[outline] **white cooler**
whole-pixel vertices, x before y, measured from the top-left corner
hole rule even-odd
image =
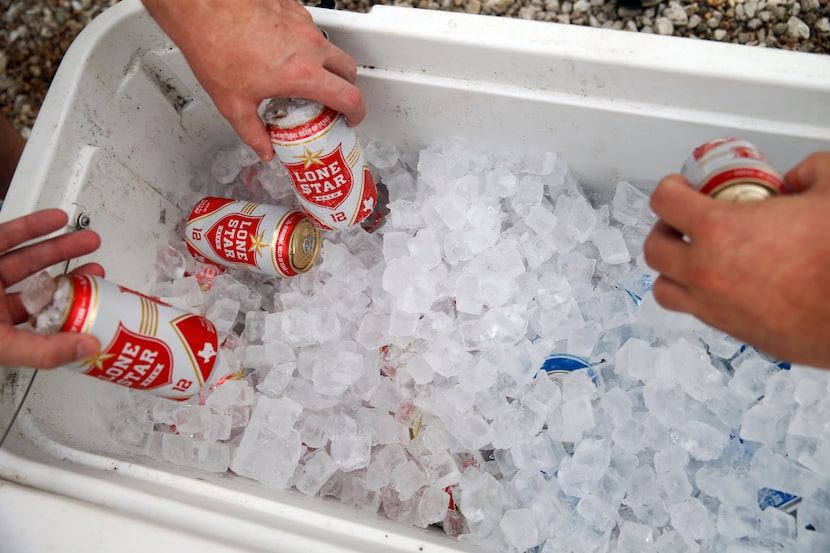
[[[786,171],[812,151],[830,148],[830,57],[718,43],[483,16],[376,6],[369,14],[310,9],[318,25],[359,63],[358,81],[369,113],[357,130],[362,141],[385,138],[407,152],[421,149],[437,137],[464,136],[481,145],[532,145],[558,152],[592,191],[610,198],[618,178],[645,186],[678,169],[694,146],[715,138],[734,134],[755,143],[776,167]],[[114,443],[95,406],[95,398],[108,393],[112,385],[68,371],[1,370],[0,423],[10,427],[0,448],[0,529],[3,550],[128,551],[226,551],[235,549],[292,552],[414,552],[465,551],[468,547],[436,531],[413,528],[299,493],[270,491],[245,478],[205,474],[127,454]],[[194,79],[180,53],[135,0],[123,0],[91,23],[68,50],[35,124],[0,217],[3,221],[46,207],[61,207],[73,218],[84,212],[103,239],[102,248],[88,259],[104,263],[110,280],[146,292],[155,280],[155,243],[170,235],[190,206],[177,205],[192,176],[218,149],[234,142],[236,137]]]

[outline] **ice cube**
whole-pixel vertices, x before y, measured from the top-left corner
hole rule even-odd
[[[418,490],[427,485],[427,481],[426,476],[420,466],[411,459],[395,468],[392,474],[393,482],[401,500],[405,501],[411,498]]]
[[[249,166],[259,162],[259,158],[255,151],[249,146],[245,144],[240,144],[234,151],[234,158],[240,166]]]
[[[335,396],[343,393],[363,376],[370,365],[362,348],[353,342],[330,342],[322,345],[313,362],[311,378],[317,391],[322,394]]]
[[[785,407],[771,407],[764,403],[757,403],[745,412],[741,424],[740,435],[742,439],[773,445],[784,439],[790,419],[791,410]]]
[[[557,478],[564,492],[575,497],[586,497],[592,494],[603,474],[609,468],[611,457],[611,444],[609,440],[592,438],[585,438],[575,447],[573,457],[564,459],[561,464]]]
[[[469,203],[465,196],[451,191],[439,197],[435,197],[426,205],[430,205],[440,217],[443,224],[450,230],[457,230],[463,227],[467,219],[467,214],[469,207]]]
[[[420,228],[424,223],[418,204],[408,200],[397,200],[388,204],[390,224],[397,229],[409,229]]]
[[[722,535],[734,539],[751,538],[759,535],[760,531],[761,517],[762,511],[756,504],[742,505],[737,505],[726,503],[721,503],[718,509],[717,522],[717,530]]]
[[[508,547],[511,552],[521,553],[539,544],[539,532],[533,512],[527,508],[520,508],[505,511],[499,525]]]
[[[657,476],[658,481],[664,492],[666,497],[666,504],[669,505],[682,501],[691,496],[692,492],[692,487],[685,469],[681,468],[672,468],[666,471],[659,472]]]
[[[364,149],[364,153],[367,161],[379,169],[389,169],[395,166],[400,156],[400,152],[392,143],[379,140],[374,140],[367,143]]]
[[[198,281],[195,276],[187,276],[173,281],[168,291],[169,296],[159,298],[167,303],[185,310],[189,310],[194,307],[202,305],[204,301],[204,294]]]
[[[182,249],[175,247],[173,243],[168,242],[158,244],[156,248],[156,267],[161,275],[172,280],[184,277],[184,275],[187,263],[187,259],[186,255]]]
[[[622,522],[617,540],[617,552],[622,553],[643,553],[656,551],[652,527],[627,520]]]
[[[491,475],[476,469],[471,468],[463,473],[459,488],[461,492],[458,502],[462,513],[468,521],[475,524],[485,532],[493,530],[503,516],[503,485]]]
[[[667,507],[671,518],[671,523],[675,530],[688,540],[712,539],[717,536],[717,531],[712,521],[712,517],[706,508],[700,500],[696,498],[691,498]]]
[[[53,296],[57,288],[57,284],[51,275],[46,271],[42,271],[30,277],[25,281],[20,295],[20,299],[23,306],[30,315],[38,314],[48,305],[52,302]]]
[[[734,374],[728,385],[734,391],[752,400],[760,398],[764,394],[767,379],[781,370],[778,366],[762,356],[754,349],[749,347],[730,362],[734,370]]]
[[[356,434],[348,433],[339,435],[332,436],[330,444],[330,451],[331,457],[340,469],[346,472],[352,471],[367,467],[371,460],[371,451],[372,441],[371,436],[364,434]]]
[[[563,228],[575,240],[580,243],[585,242],[591,235],[597,226],[598,218],[598,214],[583,195],[576,198],[571,198],[567,196],[562,196],[557,201],[555,213],[560,223],[559,228]]]
[[[544,190],[544,185],[541,179],[535,176],[524,176],[519,183],[518,189],[511,201],[511,207],[520,217],[527,217],[531,212],[534,207],[540,206]]]
[[[230,445],[207,440],[196,439],[186,436],[167,433],[161,435],[161,455],[164,460],[192,469],[221,473],[227,472],[230,463],[232,449]]]
[[[555,214],[541,205],[537,205],[530,208],[524,222],[541,237],[544,237],[552,242],[557,223],[557,218]]]
[[[268,314],[266,311],[248,311],[245,315],[245,321],[244,336],[247,342],[254,344],[261,344],[265,328],[265,320]]]
[[[701,461],[710,461],[718,458],[726,446],[729,439],[727,435],[708,424],[694,419],[679,427],[674,429],[670,433],[672,442],[686,449],[692,457]]]
[[[514,196],[519,186],[519,180],[504,163],[498,162],[486,175],[485,179],[486,185],[486,192],[491,195],[501,198],[508,198]]]
[[[242,165],[238,162],[234,151],[228,150],[224,150],[217,153],[211,166],[210,171],[212,178],[222,184],[229,184],[233,182],[242,169]]]
[[[628,263],[631,259],[629,252],[621,231],[614,227],[602,229],[596,230],[591,234],[591,239],[598,249],[602,260],[610,264]]]
[[[261,395],[253,412],[231,463],[231,469],[238,474],[258,481],[271,488],[282,489],[287,488],[294,473],[302,452],[302,447],[299,435],[292,427],[302,411],[302,407],[289,398],[271,399]]]
[[[521,170],[527,173],[535,175],[550,175],[554,170],[559,157],[553,152],[528,149],[525,153]]]
[[[441,244],[439,240],[438,235],[434,230],[426,229],[419,230],[415,237],[409,239],[407,243],[408,248],[411,258],[411,262],[423,269],[429,270],[438,266],[442,262],[441,249]]]
[[[378,312],[367,312],[360,321],[360,323],[355,335],[355,340],[367,349],[372,349],[379,348],[389,343],[388,328],[389,330],[389,314]]]
[[[804,468],[791,459],[775,453],[766,445],[756,450],[752,457],[750,475],[765,487],[804,496],[811,495],[824,481],[816,474]]]
[[[205,313],[205,317],[215,325],[217,331],[220,335],[224,335],[230,332],[233,328],[236,322],[237,316],[239,313],[240,304],[236,299],[224,298],[218,300],[211,305]]]
[[[323,449],[319,449],[313,452],[305,462],[303,466],[302,472],[295,482],[296,489],[305,494],[312,496],[316,495],[329,478],[336,472],[338,467],[327,453]]]
[[[493,447],[500,449],[508,449],[512,447],[516,441],[522,437],[524,433],[520,425],[521,423],[517,409],[509,407],[504,407],[499,413],[490,425],[490,437]]]
[[[640,191],[629,183],[624,181],[617,182],[614,196],[612,202],[613,209],[612,214],[615,219],[624,225],[632,226],[641,223],[653,223],[654,217],[649,208],[649,196]]]
[[[450,497],[448,493],[443,488],[434,486],[425,487],[419,499],[417,509],[420,520],[423,526],[436,523],[441,522],[447,514]]]

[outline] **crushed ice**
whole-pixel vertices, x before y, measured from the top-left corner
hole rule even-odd
[[[652,276],[642,260],[642,243],[654,221],[646,193],[625,182],[618,182],[610,204],[585,193],[563,159],[551,152],[516,149],[484,152],[461,139],[438,140],[414,157],[378,140],[366,144],[366,156],[391,196],[386,224],[372,235],[360,229],[326,233],[320,261],[309,272],[291,279],[271,279],[234,270],[214,278],[209,292],[200,288],[194,263],[179,240],[159,245],[159,282],[152,292],[177,306],[205,313],[226,339],[218,374],[233,376],[183,404],[114,387],[100,405],[117,441],[128,450],[203,471],[232,472],[275,489],[289,488],[383,514],[409,526],[441,525],[448,534],[492,550],[659,552],[830,550],[830,373],[776,362],[687,316],[662,311],[649,293]],[[290,184],[278,164],[262,165],[245,147],[219,152],[212,166],[194,178],[188,204],[207,194],[286,205],[293,202]],[[582,370],[544,373],[545,361],[584,361]]]

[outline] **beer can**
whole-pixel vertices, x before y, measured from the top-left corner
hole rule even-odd
[[[378,201],[378,192],[355,132],[346,122],[344,115],[317,102],[294,98],[276,98],[268,103],[264,116],[276,155],[287,170],[302,208],[318,227],[325,230],[343,229],[365,220],[372,214]]]
[[[92,357],[66,367],[97,378],[171,399],[186,399],[199,392],[212,375],[218,357],[218,337],[214,325],[202,316],[182,311],[162,302],[95,276],[78,274],[58,277],[57,288],[68,287],[61,295],[68,299],[59,331],[85,333],[98,337],[103,349]]]
[[[556,383],[561,387],[563,381],[567,375],[575,371],[583,369],[587,369],[588,376],[596,383],[597,377],[591,362],[584,358],[576,355],[564,353],[552,353],[546,357],[540,369],[540,374],[543,372],[548,378]]]
[[[695,189],[714,198],[732,202],[748,202],[761,200],[781,194],[788,194],[792,192],[781,173],[775,169],[754,145],[747,141],[735,138],[724,138],[708,142],[695,149],[683,165],[681,173]]]
[[[234,267],[271,276],[289,277],[308,271],[318,258],[321,246],[321,233],[304,213],[295,209],[217,197],[205,197],[195,205],[188,219],[185,232],[185,240],[189,251],[197,261],[208,262],[225,267]]]

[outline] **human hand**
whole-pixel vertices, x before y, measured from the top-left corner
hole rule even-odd
[[[0,339],[0,366],[23,366],[35,368],[53,368],[92,356],[100,350],[100,341],[91,335],[76,333],[59,333],[46,337],[29,330],[14,328],[27,319],[27,314],[17,293],[11,294],[6,292],[7,288],[54,264],[95,251],[100,244],[100,237],[91,230],[76,231],[19,248],[21,244],[47,235],[64,227],[68,221],[66,213],[57,209],[47,209],[0,224]],[[104,276],[104,269],[98,263],[88,263],[72,271]]]
[[[713,199],[694,190],[682,175],[670,175],[662,180],[651,197],[651,207],[660,219],[647,238],[644,247],[646,263],[661,274],[652,287],[656,301],[667,309],[690,313],[702,321],[779,359],[830,369],[830,301],[827,297],[830,270],[830,151],[811,155],[786,174],[786,179],[797,193],[751,203],[729,203]]]
[[[170,0],[143,0],[146,9],[179,48],[202,86],[211,97],[220,113],[228,120],[243,142],[251,146],[263,161],[270,161],[275,156],[269,135],[257,112],[260,102],[273,97],[297,97],[317,101],[345,115],[349,125],[357,125],[366,114],[360,90],[354,85],[357,64],[350,56],[326,40],[314,24],[308,11],[294,0],[247,0],[243,2]]]

